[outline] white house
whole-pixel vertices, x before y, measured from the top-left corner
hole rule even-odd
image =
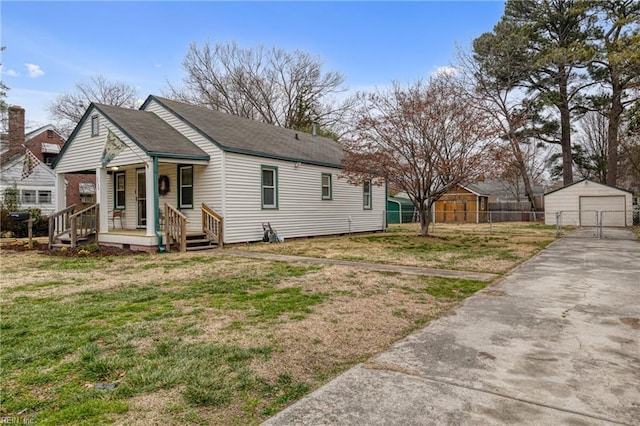
[[[6,203],[5,196],[7,196],[9,191],[16,190],[21,209],[40,209],[43,215],[50,215],[54,210],[55,206],[54,202],[55,186],[55,173],[48,166],[43,163],[39,162],[28,177],[22,179],[23,164],[25,155],[23,150],[23,153],[7,158],[7,161],[3,162],[0,167],[0,189],[3,197],[2,201]]]
[[[629,226],[633,225],[632,195],[630,191],[584,179],[556,190],[544,194],[545,206],[545,224],[555,225],[559,211],[562,225],[587,226],[596,226],[600,223],[604,226]]]
[[[232,243],[262,240],[263,224],[268,222],[284,238],[384,230],[385,187],[365,182],[358,186],[347,183],[341,176],[342,149],[340,145],[329,139],[151,95],[138,111],[97,104],[91,104],[73,132],[54,166],[59,189],[66,173],[95,172],[98,209],[97,227],[99,243],[148,249],[154,249],[184,237],[179,228],[184,227],[187,233],[199,233],[218,243]],[[109,131],[127,146],[103,168],[101,159]],[[66,206],[61,197],[58,206],[60,212]],[[58,195],[62,197],[64,191],[57,189]]]
[[[0,195],[4,204],[8,202],[7,197],[15,197],[19,203],[20,209],[40,209],[43,215],[47,215],[55,211],[55,174],[49,166],[60,152],[64,139],[60,136],[52,125],[47,125],[25,134],[25,110],[18,106],[9,106],[8,111],[8,133],[2,135],[0,150]],[[27,150],[30,152],[34,167],[28,176],[23,177],[23,167]]]

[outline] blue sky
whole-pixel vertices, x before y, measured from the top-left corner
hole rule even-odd
[[[436,70],[455,61],[456,46],[467,47],[474,38],[491,29],[503,13],[503,1],[341,2],[179,2],[157,1],[133,2],[31,2],[2,0],[1,10],[1,44],[7,47],[2,56],[2,79],[9,88],[7,103],[23,106],[32,127],[51,122],[46,107],[58,94],[73,91],[75,83],[99,74],[135,86],[143,99],[150,94],[161,94],[167,82],[179,83],[184,75],[181,63],[190,43],[225,43],[236,40],[241,47],[275,46],[289,50],[299,49],[318,56],[324,61],[325,69],[342,72],[351,90],[367,89],[388,84],[394,80],[405,83],[428,76]]]

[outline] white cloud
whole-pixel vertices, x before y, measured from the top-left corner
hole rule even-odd
[[[31,78],[36,78],[41,76],[45,74],[42,70],[39,65],[27,63],[25,63],[25,66]]]
[[[7,69],[6,71],[2,65],[0,65],[0,74],[3,74],[12,77],[17,77],[21,74],[20,73],[12,69]]]
[[[441,67],[436,67],[436,69],[430,74],[434,77],[443,75],[447,75],[451,76],[455,75],[459,72],[458,71],[455,67],[449,66],[439,66]]]
[[[156,62],[153,66],[155,67],[153,68],[161,68],[162,66],[161,64],[157,63]]]

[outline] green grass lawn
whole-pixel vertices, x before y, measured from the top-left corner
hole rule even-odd
[[[402,275],[336,266],[315,266],[218,256],[215,251],[203,254],[162,254],[93,258],[75,258],[3,251],[1,264],[0,345],[0,407],[5,418],[45,425],[148,424],[257,424],[351,366],[374,355],[487,285],[478,281]],[[375,253],[393,253],[427,264],[432,255],[444,266],[455,267],[453,259],[496,257],[514,266],[525,258],[521,251],[510,249],[511,240],[476,235],[434,239],[413,236],[398,232],[337,238],[330,245],[342,244],[351,256],[361,256],[354,246],[372,246]],[[294,245],[293,253],[305,252],[300,246],[303,241],[261,247],[285,249]],[[527,245],[529,255],[546,244],[546,237]],[[321,239],[308,240],[312,245]]]

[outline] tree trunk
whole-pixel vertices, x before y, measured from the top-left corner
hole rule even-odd
[[[535,213],[537,209],[535,199],[532,188],[531,181],[525,162],[524,157],[520,148],[519,141],[511,139],[512,150],[516,158],[517,166],[519,172],[522,178],[526,195],[530,202],[531,207],[531,211]],[[515,185],[518,185],[517,180]],[[534,216],[534,220],[536,219]]]
[[[568,86],[568,79],[565,67],[561,66],[559,69],[558,86],[560,94],[560,101],[557,105],[560,113],[561,135],[561,143],[563,163],[563,183],[565,186],[573,183],[573,163],[572,158],[570,110],[567,90]]]
[[[420,202],[419,215],[421,227],[421,235],[426,236],[428,235],[428,232],[431,221],[431,209],[432,203],[428,201],[424,201]]]
[[[608,119],[608,133],[607,164],[606,183],[613,186],[617,186],[618,150],[618,138],[620,117],[623,112],[622,99],[621,101],[622,91],[615,83],[612,89],[612,104]]]

